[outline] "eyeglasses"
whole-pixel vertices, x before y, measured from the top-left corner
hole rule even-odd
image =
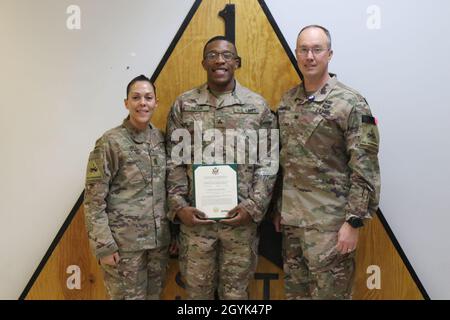
[[[311,48],[301,47],[301,48],[296,50],[297,54],[298,54],[301,56],[302,56],[306,57],[310,51],[314,56],[319,55],[322,53],[322,52],[330,50],[328,48],[324,48],[318,47]]]
[[[218,59],[220,55],[222,56],[225,61],[230,61],[236,57],[236,55],[232,52],[228,51],[220,52],[212,51],[205,54],[205,59],[209,61],[214,61]]]

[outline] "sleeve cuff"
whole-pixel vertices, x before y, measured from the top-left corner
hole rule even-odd
[[[252,218],[255,223],[259,223],[262,221],[263,215],[258,207],[253,200],[249,199],[245,199],[247,200],[242,201],[238,206],[245,209]]]
[[[189,206],[189,204],[183,197],[179,196],[174,196],[169,202],[169,210],[167,214],[168,219],[174,223],[179,223],[176,214],[179,210],[185,207]]]
[[[369,214],[364,215],[366,216],[361,216],[349,213],[346,213],[345,220],[346,221],[347,221],[351,218],[355,218],[362,219],[363,221],[371,219],[373,217]]]
[[[116,252],[118,252],[118,247],[116,243],[112,243],[111,245],[105,246],[101,248],[97,248],[96,251],[96,255],[97,259],[100,259],[107,256],[111,255]]]

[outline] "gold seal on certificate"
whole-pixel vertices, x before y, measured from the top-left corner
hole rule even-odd
[[[217,165],[193,165],[194,194],[195,200],[195,207],[199,210],[205,213],[208,219],[221,219],[225,218],[228,212],[238,205],[238,198],[237,165],[219,164]]]

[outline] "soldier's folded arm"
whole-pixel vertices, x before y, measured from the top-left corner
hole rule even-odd
[[[118,251],[118,247],[113,237],[109,224],[108,215],[106,211],[107,206],[106,199],[108,195],[110,182],[115,174],[116,170],[117,160],[111,151],[111,146],[106,138],[102,137],[96,143],[95,149],[90,153],[86,177],[84,200],[84,209],[87,229],[91,247],[92,247],[98,259],[108,256]]]
[[[351,171],[350,180],[351,184],[347,204],[345,208],[346,216],[346,220],[355,217],[363,219],[370,219],[376,212],[379,204],[380,186],[380,174],[378,158],[379,142],[379,135],[376,120],[372,115],[368,106],[364,98],[360,97],[360,99],[349,115],[348,122],[348,129],[346,133],[347,149],[350,156],[349,165]]]

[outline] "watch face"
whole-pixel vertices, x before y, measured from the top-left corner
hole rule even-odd
[[[363,225],[362,219],[356,218],[351,218],[350,220],[349,218],[349,223],[352,227],[357,228],[362,227]]]

